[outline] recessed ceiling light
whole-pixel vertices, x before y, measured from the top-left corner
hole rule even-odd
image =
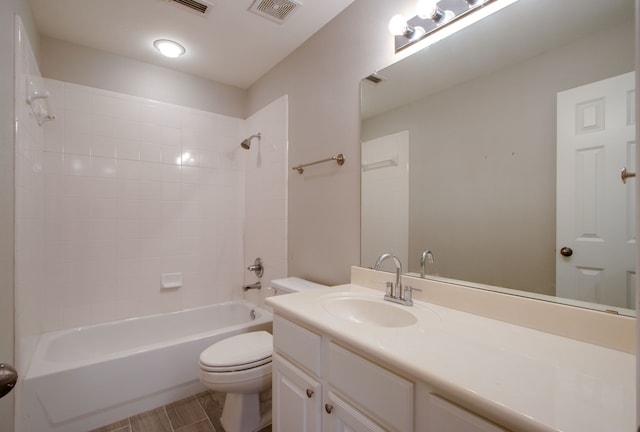
[[[173,58],[178,57],[186,53],[186,49],[182,45],[174,41],[169,40],[165,39],[160,39],[153,42],[154,47],[162,54],[167,57]]]

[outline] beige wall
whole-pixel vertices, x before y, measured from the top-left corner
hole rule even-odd
[[[353,4],[263,77],[249,89],[249,112],[254,112],[282,94],[288,94],[290,106],[289,157],[290,166],[326,158],[342,152],[346,158],[345,165],[338,169],[332,164],[325,164],[307,169],[302,176],[294,172],[289,175],[289,274],[329,284],[346,283],[350,278],[350,265],[360,265],[360,174],[359,83],[362,78],[394,61],[393,40],[387,29],[388,21],[394,14],[403,13],[410,17],[416,1],[356,0]]]
[[[242,89],[120,56],[55,39],[42,37],[41,46],[40,69],[44,77],[88,86],[198,109],[239,118],[246,118],[246,91]]]

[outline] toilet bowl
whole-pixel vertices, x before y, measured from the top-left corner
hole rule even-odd
[[[261,331],[241,334],[227,338],[210,346],[201,353],[199,358],[200,380],[205,386],[215,391],[226,393],[225,403],[221,417],[221,423],[226,432],[256,432],[271,423],[271,411],[260,414],[260,393],[271,388],[273,340],[271,333]],[[297,278],[286,278],[271,281],[271,286],[278,295],[325,287],[325,286]]]
[[[259,393],[270,388],[271,384],[271,377],[272,335],[263,331],[242,334],[230,337],[212,345],[202,352],[199,359],[200,373],[200,381],[212,390],[227,393],[221,418],[221,422],[226,432],[253,432],[271,423],[270,415],[261,417],[260,412]]]

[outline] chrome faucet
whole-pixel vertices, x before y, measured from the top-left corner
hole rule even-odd
[[[242,288],[245,292],[251,289],[261,289],[261,283],[262,282],[258,281],[252,284],[243,285]]]
[[[432,252],[429,250],[424,250],[421,254],[420,262],[421,270],[420,274],[421,278],[425,278],[425,265],[427,262],[431,264],[435,263],[434,262],[434,258]]]
[[[412,290],[422,291],[419,289],[408,286],[403,288],[401,281],[402,266],[400,260],[394,255],[388,253],[384,253],[378,258],[374,266],[374,270],[379,270],[380,267],[383,261],[387,259],[393,259],[396,266],[396,279],[395,286],[393,282],[386,282],[386,292],[384,298],[385,300],[404,305],[409,306],[413,305],[412,296]]]
[[[387,253],[380,256],[377,260],[374,266],[374,270],[379,270],[382,263],[387,259],[393,259],[396,266],[396,278],[395,287],[392,282],[387,284],[387,295],[384,297],[397,298],[402,298],[402,286],[400,278],[402,271],[402,265],[399,259],[394,255]]]

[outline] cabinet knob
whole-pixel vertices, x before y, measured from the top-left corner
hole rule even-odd
[[[310,398],[314,395],[314,391],[311,389],[306,389],[306,394],[308,398]]]
[[[333,410],[333,406],[329,404],[325,404],[325,411],[330,415]]]

